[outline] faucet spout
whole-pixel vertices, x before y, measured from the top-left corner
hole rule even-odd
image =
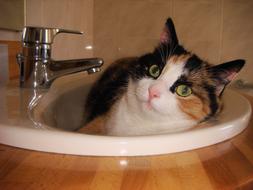
[[[61,77],[65,75],[71,74],[84,71],[87,71],[88,73],[89,74],[100,71],[100,67],[102,66],[104,62],[103,59],[99,58],[85,58],[87,59],[83,59],[63,60],[52,60],[50,64],[49,65],[49,69],[51,74],[49,75],[46,81],[50,84],[57,78]]]

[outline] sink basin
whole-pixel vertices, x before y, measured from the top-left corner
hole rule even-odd
[[[247,99],[246,99],[235,91],[227,90],[224,95],[224,108],[217,121],[210,123],[206,125],[198,126],[189,130],[180,132],[145,136],[117,137],[113,136],[89,135],[76,132],[74,131],[85,124],[84,104],[85,99],[91,86],[99,74],[89,75],[85,73],[80,73],[60,78],[54,82],[49,90],[38,101],[36,105],[32,110],[28,110],[25,101],[30,98],[31,91],[26,89],[20,89],[17,87],[8,87],[0,89],[0,98],[3,102],[0,102],[0,143],[17,147],[48,152],[61,153],[79,155],[114,156],[127,156],[163,154],[190,150],[215,144],[231,138],[240,133],[247,127],[251,114],[251,106]],[[18,108],[12,105],[16,102],[19,104]]]

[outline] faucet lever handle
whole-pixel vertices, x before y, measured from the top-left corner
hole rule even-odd
[[[55,36],[60,33],[80,34],[82,34],[84,33],[79,31],[73,30],[63,29],[55,28],[37,27],[27,26],[23,29],[22,36],[22,42],[28,43],[45,44],[52,44]]]
[[[63,29],[53,29],[54,31],[54,35],[58,34],[59,33],[64,33],[77,34],[83,34],[83,32],[75,30]]]

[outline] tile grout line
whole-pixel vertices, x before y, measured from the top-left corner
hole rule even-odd
[[[222,61],[222,57],[223,41],[223,32],[224,16],[224,0],[221,0],[220,7],[220,28],[219,43],[219,47],[218,62],[221,63]],[[220,1],[218,0],[217,0],[218,2]]]
[[[171,11],[170,9],[171,13],[171,17],[174,18],[175,14],[174,16],[174,0],[172,0],[170,1],[170,5],[171,9],[170,7]]]

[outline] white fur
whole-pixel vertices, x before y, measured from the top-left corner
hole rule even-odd
[[[130,80],[129,83],[127,93],[115,104],[113,108],[109,119],[106,124],[107,129],[109,134],[114,135],[142,135],[159,134],[169,132],[175,132],[187,129],[195,125],[196,121],[192,120],[184,113],[179,109],[177,100],[176,95],[171,92],[170,88],[178,78],[182,75],[184,63],[172,64],[168,62],[159,78],[155,80],[148,78],[144,78],[137,82]],[[153,86],[154,86],[158,89],[160,94],[159,98],[153,98],[150,102],[148,89]]]

